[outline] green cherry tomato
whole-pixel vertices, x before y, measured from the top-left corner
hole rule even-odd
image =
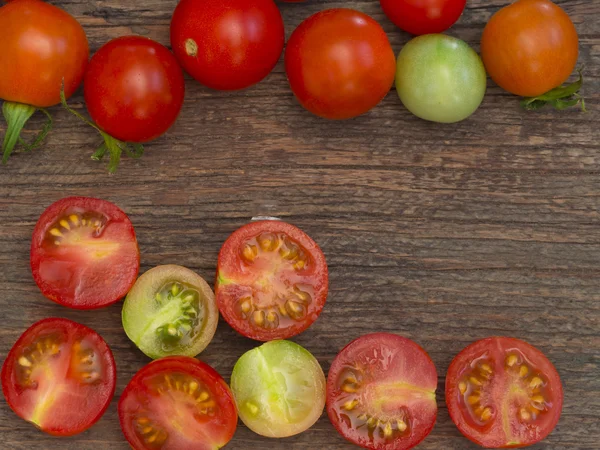
[[[296,435],[310,428],[320,417],[325,406],[326,383],[323,371],[315,357],[300,345],[284,340],[274,340],[266,343],[245,353],[236,363],[231,378],[231,387],[238,409],[239,416],[246,426],[256,433],[264,436],[279,438]]]
[[[143,353],[154,359],[169,356],[195,356],[205,348],[214,336],[218,320],[218,311],[214,294],[206,281],[194,272],[184,267],[175,265],[162,265],[149,270],[140,276],[127,296],[122,311],[123,326],[127,335]]]
[[[397,62],[396,86],[399,97],[407,109],[420,118],[431,121],[445,123],[454,123],[465,119],[475,112],[483,100],[486,89],[486,74],[484,66],[479,56],[468,44],[461,40],[441,34],[431,34],[415,38],[406,44],[399,54]]]

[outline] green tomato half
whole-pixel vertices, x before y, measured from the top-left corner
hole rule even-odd
[[[397,62],[396,86],[399,97],[407,109],[420,118],[431,121],[445,123],[454,123],[465,119],[475,112],[480,105],[485,95],[487,78],[484,66],[480,57],[468,44],[461,40],[441,34],[430,34],[415,38],[406,44],[399,54]]]
[[[163,265],[152,268],[140,276],[128,294],[123,305],[122,316],[123,327],[127,335],[143,353],[154,359],[170,356],[195,356],[205,349],[215,334],[219,315],[213,291],[203,278],[185,267],[174,265]]]
[[[326,382],[323,370],[314,356],[300,345],[284,340],[277,340],[268,342],[245,353],[236,363],[231,378],[231,387],[238,409],[239,416],[246,426],[256,433],[264,436],[280,438],[296,435],[310,428],[321,416],[325,404]]]

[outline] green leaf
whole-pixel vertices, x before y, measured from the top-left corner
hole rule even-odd
[[[562,110],[581,104],[581,108],[583,112],[586,112],[584,99],[579,93],[583,83],[582,67],[579,71],[579,78],[576,82],[566,85],[561,86],[539,96],[535,97],[526,98],[521,101],[521,106],[527,110],[538,110],[549,104],[558,110]]]

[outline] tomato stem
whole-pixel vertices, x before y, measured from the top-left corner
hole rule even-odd
[[[549,104],[558,110],[563,110],[575,106],[580,105],[582,111],[587,112],[584,98],[579,94],[583,81],[583,67],[578,70],[579,74],[579,78],[576,82],[558,87],[546,93],[536,97],[525,98],[521,102],[522,107],[527,110],[538,110]]]
[[[20,143],[27,152],[38,147],[52,128],[53,124],[52,118],[48,111],[42,108],[37,108],[31,105],[14,102],[4,102],[2,109],[3,115],[7,123],[7,128],[3,144],[3,155],[2,162],[6,164],[17,143]],[[48,118],[47,122],[31,144],[27,144],[21,137],[22,130],[27,122],[31,117],[38,110],[42,111]]]
[[[143,144],[123,142],[111,136],[102,130],[94,123],[72,108],[67,103],[64,91],[64,84],[60,94],[62,106],[68,111],[98,131],[104,141],[96,150],[90,158],[96,161],[101,161],[108,150],[109,160],[108,169],[109,173],[115,173],[118,167],[121,157],[122,152],[125,151],[127,155],[133,158],[138,158],[143,155],[144,149]]]

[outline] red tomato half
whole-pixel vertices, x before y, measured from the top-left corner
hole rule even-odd
[[[380,0],[381,6],[384,12],[391,21],[397,26],[405,31],[417,35],[440,33],[451,27],[460,17],[466,5],[466,0]]]
[[[106,343],[95,331],[70,320],[59,318],[49,318],[36,323],[26,330],[11,349],[3,365],[1,377],[4,395],[9,405],[18,416],[32,423],[42,430],[52,435],[67,436],[82,432],[98,421],[109,405],[115,391],[116,377],[115,362],[111,351]]]
[[[428,354],[416,343],[406,338],[391,333],[373,333],[361,337],[348,344],[335,358],[330,369],[327,382],[327,412],[332,423],[343,437],[351,442],[371,450],[401,450],[413,448],[430,433],[435,423],[437,414],[436,392],[437,384],[437,371]]]
[[[62,305],[78,309],[91,309],[105,306],[115,302],[125,296],[134,283],[139,269],[139,251],[134,229],[127,215],[115,205],[105,200],[82,197],[67,197],[56,202],[46,209],[39,219],[34,230],[31,246],[31,267],[35,281],[45,296]]]
[[[464,349],[456,356],[449,367],[446,382],[446,399],[451,418],[465,436],[480,445],[490,448],[524,447],[538,442],[546,437],[555,427],[561,414],[563,399],[562,385],[558,373],[552,364],[538,349],[523,341],[514,338],[492,337],[475,342]]]
[[[211,88],[221,90],[234,90],[246,88],[260,81],[268,75],[276,64],[283,50],[285,37],[283,20],[274,0],[181,0],[175,10],[171,24],[171,42],[174,53],[185,70],[199,82]]]
[[[354,10],[341,8],[326,10],[315,14],[304,21],[293,33],[288,43],[285,55],[285,67],[292,91],[303,106],[316,115],[330,119],[348,119],[365,113],[377,105],[389,92],[395,78],[396,64],[395,56],[386,34],[379,24],[366,14]]]
[[[88,112],[95,123],[104,131],[120,141],[136,143],[148,142],[164,134],[175,122],[183,105],[185,88],[183,73],[172,53],[164,46],[148,38],[137,36],[126,36],[112,40],[100,48],[91,59],[84,80],[84,94]]]
[[[325,258],[319,246],[307,235],[297,227],[281,221],[270,220],[250,223],[237,230],[226,240],[219,253],[215,294],[220,311],[226,321],[240,333],[247,337],[262,341],[288,338],[302,332],[316,320],[324,306],[328,290],[328,273]]]
[[[208,365],[190,357],[168,357],[151,362],[140,370],[127,385],[118,404],[118,409],[121,427],[126,438],[134,450],[210,450],[219,449],[230,441],[234,434],[237,426],[237,412],[231,391],[221,376]]]

